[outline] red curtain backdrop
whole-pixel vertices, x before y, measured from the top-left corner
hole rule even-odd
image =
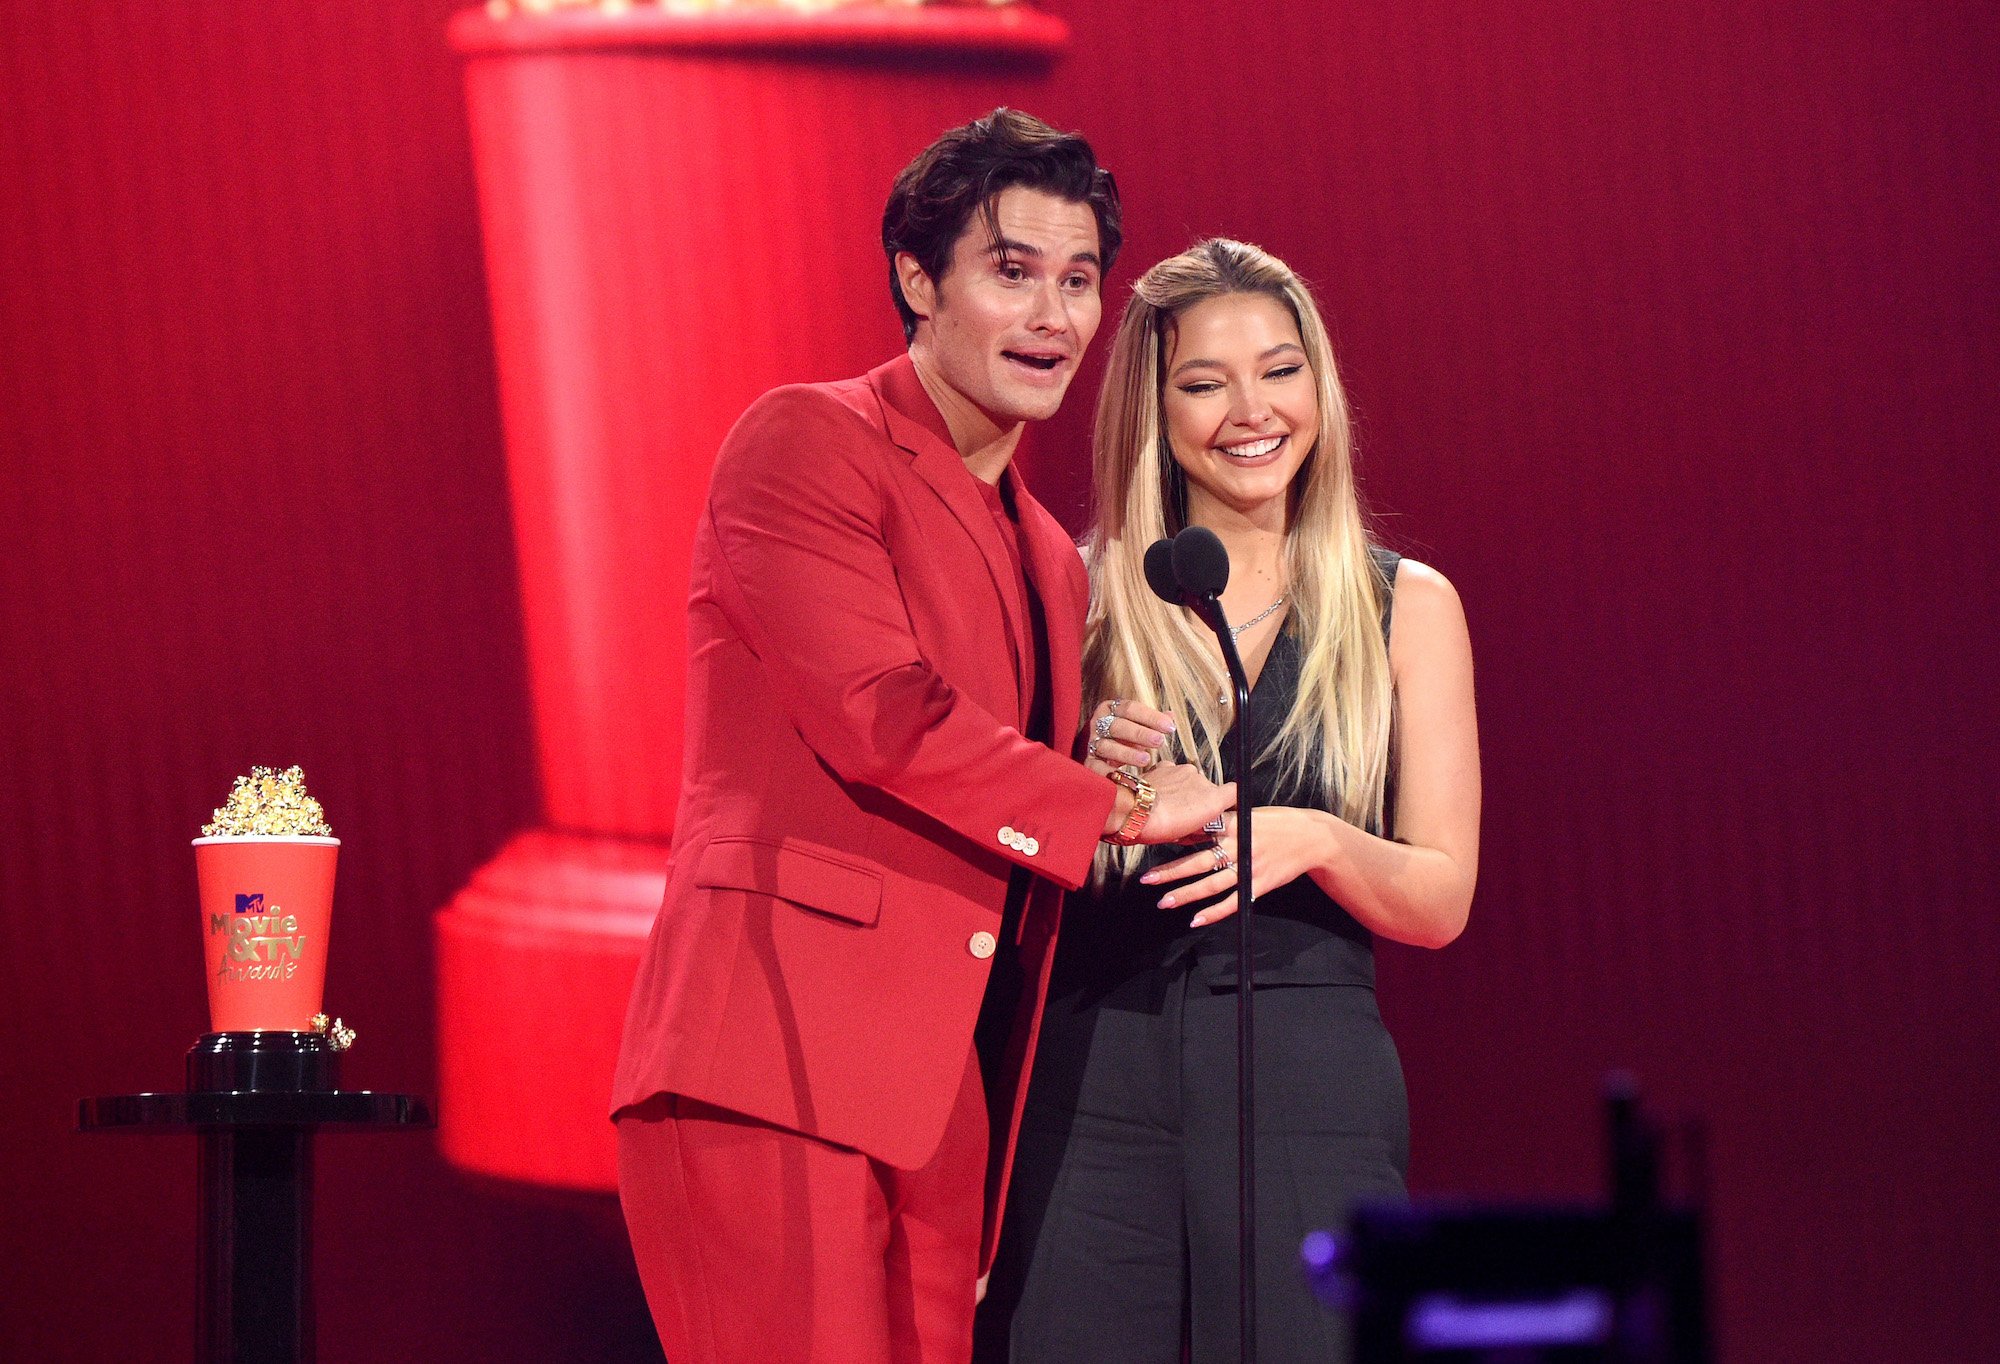
[[[1385,949],[1382,996],[1410,1072],[1420,1190],[1574,1196],[1597,1188],[1595,1077],[1630,1064],[1668,1113],[1706,1118],[1720,1338],[1730,1360],[1983,1360],[2000,1325],[1986,1282],[2000,1201],[1994,734],[1995,495],[2000,19],[1990,4],[1368,5],[1049,0],[1076,34],[1037,112],[1088,131],[1127,194],[1129,248],[1110,290],[1200,233],[1231,232],[1277,250],[1321,288],[1359,414],[1364,483],[1388,540],[1451,574],[1468,603],[1479,661],[1488,807],[1484,874],[1470,932],[1444,954]],[[0,9],[0,1207],[0,1355],[30,1360],[171,1356],[191,1339],[193,1154],[188,1142],[73,1134],[76,1097],[171,1085],[204,1018],[188,836],[251,763],[301,761],[344,840],[328,1004],[360,1028],[350,1084],[434,1088],[430,912],[538,808],[497,407],[458,67],[442,40],[449,3],[160,5],[98,0]],[[485,1184],[452,1172],[422,1137],[333,1137],[320,1144],[320,1339],[328,1359],[626,1359],[647,1336],[612,1206]],[[1091,373],[1030,455],[1037,487],[1080,525]]]

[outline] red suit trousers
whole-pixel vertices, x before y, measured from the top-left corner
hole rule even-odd
[[[853,1150],[678,1096],[661,1095],[621,1111],[617,1120],[620,1197],[644,1290],[669,1364],[965,1364],[970,1359],[989,1136],[984,1090],[976,1058],[970,1058],[939,1152],[920,1170],[898,1170]]]

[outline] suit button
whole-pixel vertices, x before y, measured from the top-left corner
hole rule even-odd
[[[1016,847],[1017,832],[1010,826],[1002,826],[998,834],[998,841],[1004,846],[1011,848]]]
[[[995,937],[990,932],[980,931],[973,934],[968,943],[968,949],[975,958],[983,960],[989,958],[994,954],[997,945]]]
[[[1027,836],[1020,846],[1020,850],[1030,857],[1037,855],[1040,847],[1039,842],[1033,836]]]

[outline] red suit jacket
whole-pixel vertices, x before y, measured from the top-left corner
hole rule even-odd
[[[614,1109],[671,1092],[848,1147],[897,1168],[920,1168],[936,1151],[970,1054],[975,1023],[996,948],[1010,874],[1016,863],[1039,873],[1018,934],[1027,984],[1013,1034],[1011,1083],[988,1102],[1011,1114],[998,1170],[1006,1171],[1059,918],[1061,888],[1083,883],[1116,788],[1024,734],[1035,660],[1012,561],[987,503],[905,355],[857,380],[777,389],[755,402],[722,445],[695,545],[690,605],[686,763],[667,893],[635,982],[615,1084]],[[1064,739],[1077,712],[1087,580],[1072,541],[1010,470],[1026,573],[1044,605],[1055,726]],[[989,1191],[987,1264],[1005,1177]]]

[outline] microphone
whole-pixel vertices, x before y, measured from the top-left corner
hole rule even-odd
[[[1213,600],[1226,587],[1231,567],[1226,549],[1214,532],[1199,526],[1186,528],[1176,536],[1155,541],[1144,554],[1144,574],[1154,594],[1170,604],[1189,606],[1200,611],[1205,600]]]
[[[1230,563],[1227,551],[1217,536],[1206,527],[1192,526],[1180,532],[1171,542],[1172,566],[1183,591],[1188,598],[1214,598],[1224,590],[1230,575]]]
[[[1150,545],[1144,556],[1144,571],[1147,582],[1155,595],[1171,605],[1182,605],[1184,600],[1174,563],[1172,538],[1163,538]]]
[[[1206,527],[1190,526],[1174,537],[1171,552],[1173,565],[1185,604],[1223,641],[1226,660],[1234,651],[1234,640],[1219,601],[1219,595],[1228,581],[1230,570],[1229,554],[1217,536]]]

